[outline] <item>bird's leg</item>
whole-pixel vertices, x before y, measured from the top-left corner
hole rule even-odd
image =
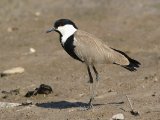
[[[92,108],[93,107],[92,102],[92,101],[94,98],[94,92],[93,83],[93,79],[89,66],[87,66],[88,73],[89,75],[90,89],[90,93],[91,95],[90,100],[88,104],[88,109]]]
[[[94,65],[92,65],[92,67],[96,75],[96,80],[99,81],[99,75]]]
[[[96,76],[96,80],[95,91],[95,93],[97,89],[99,84],[99,75],[94,65],[92,65],[92,67]],[[97,94],[96,92],[95,94]]]

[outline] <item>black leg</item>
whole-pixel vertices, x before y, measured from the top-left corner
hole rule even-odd
[[[96,80],[94,88],[94,96],[98,95],[97,94],[97,90],[99,85],[99,76],[98,72],[93,64],[92,63],[92,67],[96,76]]]
[[[93,86],[94,88],[93,83],[93,78],[91,73],[90,68],[91,67],[87,66],[88,74],[89,74],[89,78],[90,80],[89,81],[91,85],[90,86],[90,93],[91,95],[90,100],[88,104],[87,109],[91,109],[93,107],[92,102],[94,98],[94,90]]]
[[[87,68],[89,76],[89,82],[92,83],[93,83],[93,79],[89,66],[87,66]]]
[[[94,65],[92,65],[92,67],[96,75],[96,79],[98,82],[99,78],[99,75]]]

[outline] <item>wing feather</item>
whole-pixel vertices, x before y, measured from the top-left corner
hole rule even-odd
[[[121,65],[128,65],[129,63],[128,59],[125,56],[118,52],[112,49],[105,43],[101,40],[90,34],[86,32],[78,30],[75,35],[74,45],[76,46],[75,49],[75,54],[82,60],[89,64],[98,63],[115,63]]]

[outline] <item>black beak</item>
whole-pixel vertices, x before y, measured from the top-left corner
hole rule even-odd
[[[55,31],[55,28],[52,28],[48,30],[47,29],[46,33],[51,33],[49,32]]]

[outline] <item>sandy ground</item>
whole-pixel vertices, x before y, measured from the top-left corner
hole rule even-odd
[[[160,0],[103,0],[99,1],[95,0],[67,0],[69,1],[61,0],[13,0],[0,0],[0,7],[0,71],[19,66],[25,68],[25,73],[13,75],[0,78],[0,102],[6,102],[21,103],[31,99],[34,105],[30,106],[25,106],[10,108],[0,108],[0,120],[109,120],[114,114],[123,113],[126,120],[160,120],[160,64]],[[53,22],[60,18],[68,18],[73,20],[79,28],[95,35],[103,40],[112,47],[122,50],[132,57],[138,60],[142,63],[141,68],[136,72],[130,72],[124,69],[114,65],[98,65],[96,66],[100,74],[100,82],[93,110],[84,111],[80,110],[80,107],[85,106],[89,99],[89,88],[87,71],[85,66],[79,62],[74,60],[64,52],[59,42],[59,37],[57,33],[46,34],[45,31],[52,26]],[[33,90],[41,84],[45,84],[50,85],[53,89],[53,93],[46,96],[40,95],[29,98],[24,97],[28,90]],[[128,95],[132,103],[135,110],[139,111],[140,116],[131,115],[130,111],[130,107],[125,95]],[[11,95],[6,98],[4,98],[3,90],[8,91],[20,88],[20,94],[16,95]],[[36,53],[28,55],[30,47],[36,49]]]

